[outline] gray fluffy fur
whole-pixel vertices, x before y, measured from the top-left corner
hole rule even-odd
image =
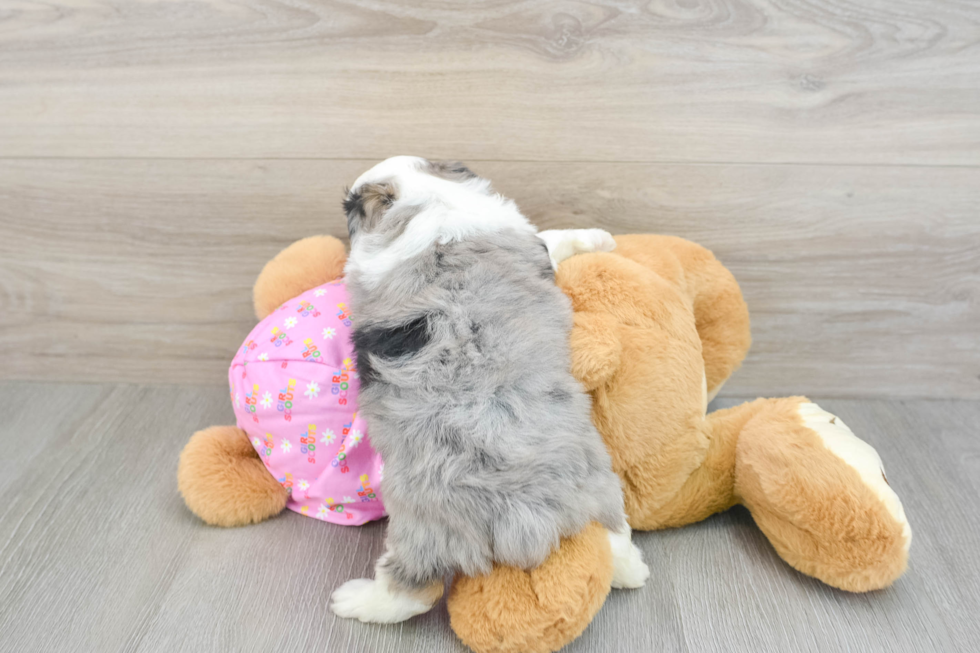
[[[593,519],[614,531],[625,529],[621,486],[600,436],[592,424],[590,399],[570,372],[569,334],[572,324],[571,304],[554,282],[547,251],[533,233],[507,230],[464,241],[435,244],[375,284],[361,283],[355,273],[347,279],[355,321],[355,347],[363,381],[358,404],[368,423],[370,439],[385,461],[382,493],[389,516],[386,568],[396,582],[410,588],[421,587],[452,573],[475,575],[489,572],[494,562],[526,568],[538,566],[559,543],[559,538],[577,533]],[[413,342],[399,349],[400,327],[407,324],[422,325]]]

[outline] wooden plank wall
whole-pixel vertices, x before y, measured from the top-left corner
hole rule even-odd
[[[457,5],[438,1],[106,0],[15,0],[0,6],[0,379],[223,383],[227,362],[252,325],[249,288],[262,263],[291,241],[317,232],[343,236],[340,190],[377,159],[404,153],[465,160],[509,195],[542,227],[598,225],[617,233],[650,231],[685,236],[711,247],[740,279],[753,314],[755,345],[747,363],[724,391],[730,396],[800,392],[824,396],[980,396],[980,4],[966,0],[684,0],[570,2],[482,1]]]

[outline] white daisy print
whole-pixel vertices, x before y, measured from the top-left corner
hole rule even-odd
[[[283,452],[287,453],[291,450],[292,446],[289,440],[285,438],[281,440],[281,448]]]
[[[240,408],[240,399],[241,401],[240,393],[236,393],[235,396],[235,406],[236,408]]]
[[[354,499],[352,497],[348,496],[344,496],[343,499],[343,503],[353,503],[354,501]]]
[[[262,352],[264,353],[259,354],[258,359],[258,360],[263,361],[268,361],[268,353]]]
[[[298,322],[297,318],[291,316],[285,319],[284,324],[285,328],[290,329],[294,327]]]
[[[351,448],[356,447],[360,443],[363,438],[363,433],[355,429],[351,433],[349,444]]]
[[[336,334],[336,330],[333,328],[324,328],[322,332],[322,336],[323,338],[332,340]]]
[[[329,510],[326,505],[321,505],[318,510],[317,517],[321,519],[325,519],[329,512]]]
[[[261,441],[257,438],[253,438],[252,441],[253,446],[257,448],[258,447],[261,445]]]
[[[311,399],[316,398],[320,390],[320,387],[316,381],[313,381],[308,384],[304,395]]]
[[[334,442],[336,437],[334,432],[330,429],[325,429],[322,436],[320,440],[322,444],[330,444]]]
[[[300,479],[298,482],[298,488],[302,491],[306,491],[309,487],[309,483],[308,481],[304,479]]]
[[[270,392],[266,391],[263,395],[260,404],[264,409],[270,408],[273,401],[272,396]]]
[[[314,295],[317,297],[320,297],[326,294],[326,290],[322,289],[323,288],[319,288],[314,291]]]

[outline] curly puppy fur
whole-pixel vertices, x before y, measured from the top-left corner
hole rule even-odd
[[[487,573],[497,563],[528,569],[541,565],[563,537],[574,536],[594,520],[613,531],[625,531],[622,490],[603,443],[590,418],[590,400],[570,371],[569,333],[572,326],[571,304],[556,286],[548,251],[514,203],[490,192],[489,183],[458,164],[435,164],[413,157],[396,157],[378,165],[356,181],[345,202],[352,247],[346,270],[355,322],[354,341],[361,380],[360,406],[369,423],[372,441],[385,460],[384,498],[390,515],[386,556],[378,567],[400,586],[415,591],[456,572],[472,576]]]

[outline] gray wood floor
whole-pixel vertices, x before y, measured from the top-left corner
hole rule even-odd
[[[232,420],[225,388],[129,385],[66,385],[13,382],[0,385],[0,450],[4,451],[0,489],[0,649],[5,652],[56,651],[341,651],[386,653],[396,651],[457,652],[465,650],[450,631],[444,604],[426,615],[397,626],[381,627],[336,619],[325,607],[331,590],[346,579],[368,573],[381,548],[384,524],[347,529],[290,513],[256,526],[226,531],[205,526],[186,511],[174,485],[177,455],[192,430]],[[903,499],[914,533],[909,572],[891,589],[864,595],[843,594],[795,572],[778,559],[744,510],[736,509],[686,529],[636,535],[653,573],[645,589],[614,592],[585,634],[566,650],[571,652],[730,651],[975,651],[980,640],[980,509],[980,402],[957,400],[867,400],[822,400],[882,453],[891,483]]]

